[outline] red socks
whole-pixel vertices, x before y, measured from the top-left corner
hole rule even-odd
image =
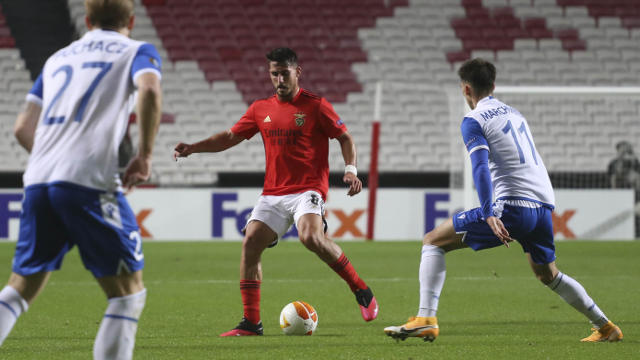
[[[248,280],[244,279],[240,281],[240,288],[244,312],[244,317],[249,321],[255,324],[260,323],[260,287],[261,281],[257,280]],[[345,255],[343,253],[336,262],[329,265],[335,272],[347,282],[352,292],[354,292],[360,289],[365,289],[368,287],[365,283],[359,276]]]
[[[354,292],[360,289],[366,289],[367,287],[364,281],[360,278],[348,259],[343,253],[336,262],[329,265],[336,273],[346,281],[350,288],[352,292]]]
[[[244,317],[252,323],[257,324],[260,322],[260,287],[261,281],[257,280],[240,280],[240,289],[242,298],[244,313]]]

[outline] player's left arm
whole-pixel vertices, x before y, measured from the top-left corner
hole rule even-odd
[[[481,206],[483,217],[494,233],[508,248],[508,242],[513,241],[501,220],[493,214],[492,204],[493,194],[493,187],[488,165],[489,149],[488,142],[485,137],[479,124],[475,119],[465,117],[462,122],[461,129],[462,134],[465,145],[469,153],[472,166],[472,173]]]
[[[492,230],[495,235],[509,248],[509,241],[513,241],[510,236],[506,228],[500,219],[493,214],[492,205],[492,183],[490,175],[490,171],[488,165],[488,157],[489,151],[485,149],[479,149],[472,152],[470,155],[472,166],[472,173],[481,205],[483,216],[485,220]]]
[[[318,110],[320,122],[319,123],[322,130],[329,138],[336,138],[340,144],[343,157],[345,164],[345,172],[343,178],[343,182],[349,185],[348,195],[353,196],[359,193],[362,189],[362,181],[357,177],[356,158],[357,157],[355,144],[345,125],[333,108],[333,107],[326,99],[322,98],[319,104]]]
[[[362,181],[357,177],[356,158],[356,148],[352,136],[346,131],[336,138],[340,144],[343,157],[345,164],[345,173],[343,177],[343,181],[350,186],[348,194],[350,196],[358,194],[362,189]]]

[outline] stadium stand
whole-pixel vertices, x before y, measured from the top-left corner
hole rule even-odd
[[[458,86],[455,71],[461,62],[477,55],[493,60],[499,70],[499,85],[637,86],[640,73],[640,2],[636,0],[611,0],[604,6],[589,0],[418,0],[402,1],[362,0],[344,2],[337,0],[298,0],[294,9],[283,0],[143,0],[136,10],[137,22],[133,36],[155,44],[164,60],[165,111],[175,119],[162,124],[154,157],[154,181],[163,184],[211,184],[219,171],[262,171],[264,166],[262,142],[257,138],[219,155],[196,156],[198,161],[172,162],[172,148],[178,140],[193,141],[231,126],[243,113],[251,100],[273,93],[265,69],[264,53],[271,47],[287,45],[298,51],[304,69],[302,85],[329,98],[354,135],[359,151],[359,167],[365,170],[369,166],[370,124],[373,114],[373,95],[376,81],[385,81],[379,171],[448,171],[451,161],[450,132],[459,130],[452,123],[445,88]],[[608,160],[615,156],[615,142],[625,139],[640,149],[640,100],[605,97],[584,101],[560,99],[549,105],[529,96],[510,96],[509,101],[528,117],[549,171],[605,171]],[[82,0],[69,0],[70,17],[80,33],[84,28]],[[12,140],[3,143],[1,152],[11,148],[18,161],[5,165],[9,169],[21,170],[25,157]],[[3,101],[3,130],[7,135],[18,107]],[[3,55],[2,69],[22,66],[15,49],[10,49],[11,55]],[[338,146],[331,144],[331,167],[339,170],[343,164]],[[19,101],[29,85],[4,85]],[[583,124],[579,139],[561,134],[574,134],[574,123]],[[15,75],[7,75],[1,80],[6,83]],[[136,134],[136,125],[131,125],[132,137]],[[600,104],[595,112],[590,104]]]
[[[0,141],[0,171],[8,171],[25,168],[28,155],[18,144],[13,138],[13,125],[18,111],[26,93],[31,87],[32,82],[20,52],[16,47],[16,41],[8,25],[5,14],[6,8],[0,6],[0,90],[2,94],[0,98],[0,137],[7,140]]]

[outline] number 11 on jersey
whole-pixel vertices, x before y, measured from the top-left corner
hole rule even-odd
[[[510,132],[513,138],[518,151],[519,159],[521,164],[525,162],[524,154],[518,140],[518,137],[514,129],[510,120],[508,120],[506,126],[501,130],[506,134]],[[538,165],[535,148],[528,133],[524,121],[518,129],[520,133],[524,134],[530,146],[532,156],[536,165]]]

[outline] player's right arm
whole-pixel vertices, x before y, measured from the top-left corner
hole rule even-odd
[[[139,136],[138,153],[129,163],[123,177],[125,187],[129,188],[137,184],[148,180],[151,174],[151,161],[154,142],[160,121],[161,115],[162,93],[160,84],[160,80],[156,74],[152,73],[146,73],[139,76],[137,81],[138,91],[138,97],[136,107],[137,117],[139,120]]]
[[[174,150],[174,158],[177,162],[177,158],[182,157],[186,157],[194,153],[211,152],[220,152],[232,147],[242,142],[246,138],[235,134],[230,130],[225,130],[227,131],[220,132],[206,139],[192,144],[182,143],[177,144]]]
[[[40,74],[34,83],[26,98],[26,102],[23,110],[19,113],[14,126],[14,135],[21,146],[27,150],[30,153],[32,149],[34,141],[36,128],[41,114],[42,107],[43,89],[42,74]]]
[[[30,153],[34,143],[35,132],[42,108],[39,104],[32,102],[27,102],[23,111],[21,111],[16,120],[14,127],[14,134],[20,145]]]
[[[217,133],[210,137],[201,141],[192,144],[182,143],[177,144],[174,150],[174,161],[181,157],[186,157],[194,153],[211,152],[221,152],[238,144],[244,140],[248,140],[259,131],[258,127],[255,120],[255,109],[256,103],[253,103],[241,118],[231,129]]]
[[[162,91],[160,82],[161,74],[161,59],[155,48],[148,43],[139,48],[131,68],[131,75],[138,92],[136,110],[139,127],[139,136],[138,153],[128,164],[123,177],[123,183],[125,187],[130,188],[136,184],[149,180],[151,173],[151,161],[155,137],[157,133],[160,122],[162,110]]]

